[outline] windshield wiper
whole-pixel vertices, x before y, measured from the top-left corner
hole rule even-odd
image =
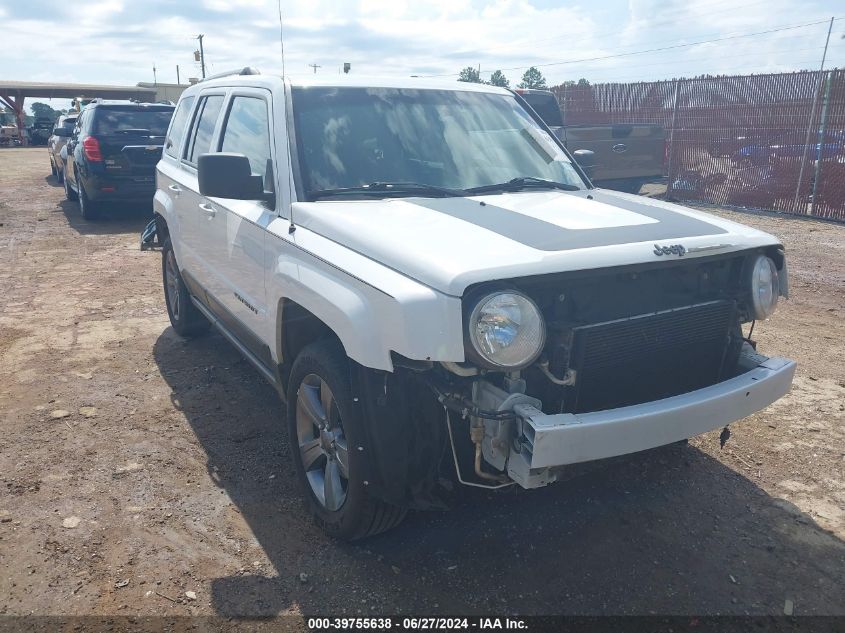
[[[463,197],[468,195],[468,191],[460,189],[454,189],[422,183],[410,182],[385,182],[377,181],[365,185],[350,187],[319,190],[308,192],[309,197],[313,200],[329,197],[348,195],[372,195],[377,196],[415,194],[425,193],[449,197]]]
[[[557,189],[567,191],[579,191],[581,188],[575,185],[545,179],[531,176],[523,176],[514,178],[506,182],[480,186],[468,189],[467,191],[473,194],[484,193],[496,191],[517,191],[529,187]]]

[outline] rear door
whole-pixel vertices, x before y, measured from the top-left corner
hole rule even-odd
[[[201,287],[203,292],[199,292],[198,288],[191,288],[194,294],[201,295],[208,291],[212,280],[212,246],[207,241],[207,224],[213,220],[213,216],[199,193],[196,166],[198,158],[201,154],[213,151],[213,142],[217,135],[220,117],[226,93],[225,89],[219,88],[200,93],[188,133],[182,145],[180,162],[181,166],[180,181],[177,185],[180,189],[177,206],[179,216],[182,220],[185,231],[182,237],[183,250],[189,251],[188,260],[192,263],[185,280]]]
[[[156,200],[165,208],[164,213],[168,220],[169,230],[173,240],[173,245],[180,268],[189,273],[195,268],[194,251],[186,247],[185,239],[196,231],[196,214],[192,208],[186,209],[181,196],[184,190],[183,177],[186,173],[181,164],[183,141],[186,137],[187,128],[190,124],[196,97],[192,95],[181,99],[174,114],[166,140],[162,157],[157,166],[157,185]]]
[[[155,167],[161,156],[166,132],[175,108],[171,106],[134,104],[125,105],[104,105],[98,107],[91,134],[97,138],[103,158],[105,171],[108,176],[126,182],[128,186],[137,185],[141,190],[145,184],[150,189],[155,177]]]

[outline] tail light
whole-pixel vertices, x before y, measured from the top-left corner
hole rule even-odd
[[[92,136],[88,136],[83,139],[82,143],[84,156],[90,161],[95,162],[101,162],[103,159],[98,139]]]

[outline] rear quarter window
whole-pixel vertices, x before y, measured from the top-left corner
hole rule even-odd
[[[165,143],[165,153],[178,159],[181,142],[185,134],[185,130],[192,107],[195,100],[195,96],[190,96],[180,101],[173,118],[168,137]]]

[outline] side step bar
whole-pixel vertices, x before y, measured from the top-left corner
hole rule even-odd
[[[191,296],[191,300],[197,308],[228,341],[261,373],[263,377],[281,393],[281,387],[275,375],[259,360],[257,356],[244,346],[236,336],[230,332],[220,320],[216,318],[212,312],[195,297]]]

